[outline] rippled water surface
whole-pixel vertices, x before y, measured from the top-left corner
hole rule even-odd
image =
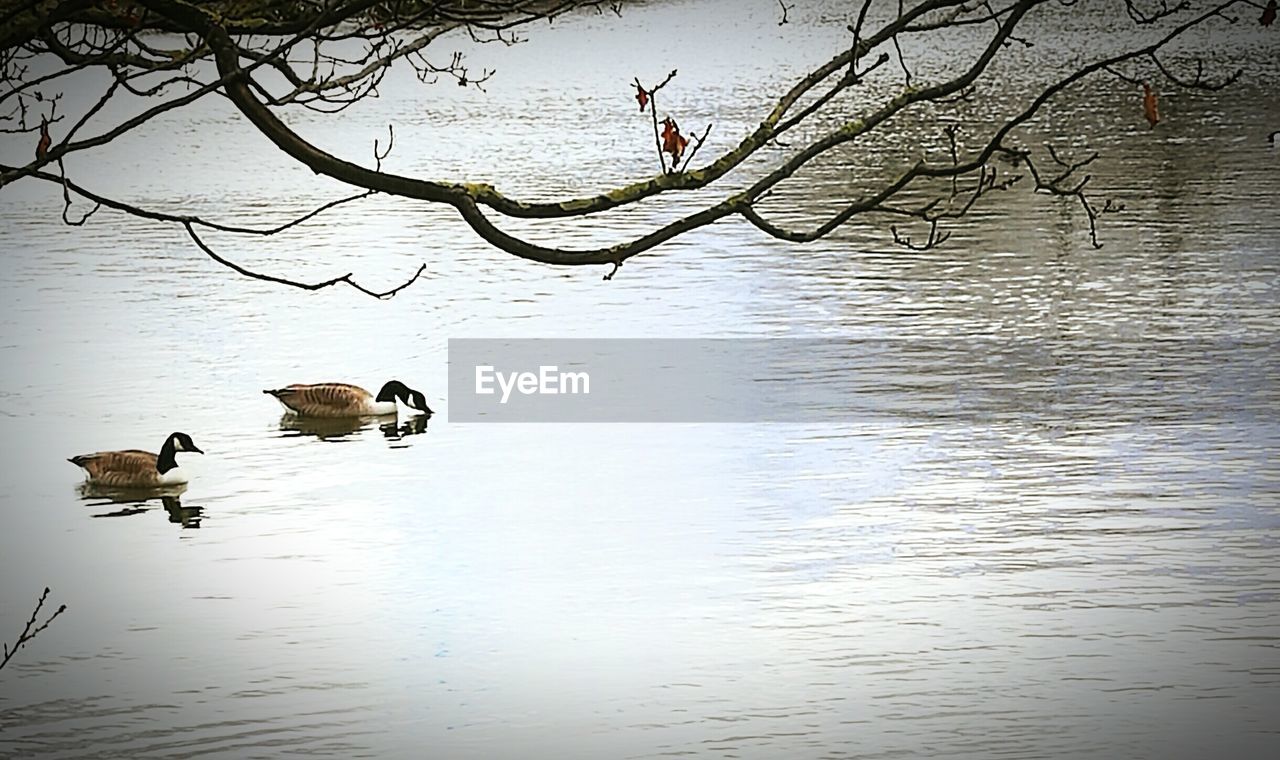
[[[315,280],[351,271],[372,287],[395,285],[426,261],[425,279],[387,303],[335,289],[310,294],[238,278],[201,255],[180,230],[102,212],[80,229],[61,226],[57,190],[21,183],[0,195],[5,270],[0,283],[0,635],[12,640],[44,585],[70,609],[0,673],[0,756],[66,758],[280,757],[1027,757],[1274,757],[1280,749],[1280,420],[1277,375],[1280,160],[1264,139],[1280,122],[1270,71],[1255,67],[1229,95],[1168,92],[1161,127],[1148,132],[1130,85],[1100,81],[1064,101],[1043,129],[1088,131],[1074,149],[1102,151],[1091,185],[1126,208],[1100,220],[1101,249],[1092,248],[1079,206],[1018,190],[991,201],[942,248],[918,254],[893,247],[882,225],[856,225],[812,246],[783,245],[738,222],[717,223],[628,263],[611,283],[597,270],[536,267],[484,247],[449,212],[373,197],[268,241],[210,234],[220,253],[269,272]],[[295,126],[324,147],[363,161],[394,122],[393,170],[491,183],[522,198],[587,192],[652,173],[651,132],[626,86],[681,70],[662,103],[690,125],[715,124],[710,152],[733,143],[791,78],[841,39],[846,10],[800,5],[780,28],[775,3],[747,3],[648,3],[623,18],[586,16],[531,30],[526,45],[474,50],[473,62],[499,69],[486,93],[394,80],[377,100],[334,121],[297,115]],[[461,337],[741,337],[839,339],[872,382],[844,424],[449,424],[446,340]],[[249,223],[278,223],[343,192],[280,156],[219,102],[148,127],[73,171],[83,182],[148,206]],[[375,386],[393,376],[423,390],[438,413],[428,424],[298,425],[259,389],[329,379]],[[67,456],[107,448],[157,448],[170,430],[186,430],[208,454],[183,458],[194,482],[175,498],[138,501],[82,492]],[[847,165],[824,164],[769,207],[772,219],[800,225],[858,187]],[[637,234],[669,212],[647,203],[595,226],[570,223],[532,233],[565,246],[599,245]],[[1273,47],[1248,36],[1221,56],[1255,56]],[[917,49],[921,73],[945,64],[949,50]],[[938,136],[924,123],[903,123],[899,141]],[[1085,48],[1089,30],[1061,29],[1067,51]],[[868,166],[894,153],[886,141],[868,145]],[[1019,94],[1017,65],[1008,68],[1011,101]]]

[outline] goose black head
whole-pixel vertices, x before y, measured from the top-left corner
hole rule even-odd
[[[426,401],[424,394],[410,388],[398,380],[391,380],[384,384],[376,397],[375,401],[382,402],[398,400],[406,406],[421,413],[429,415],[433,414]]]
[[[170,436],[167,442],[172,447],[175,452],[190,452],[203,454],[204,452],[196,446],[190,436],[181,432],[174,432]]]
[[[423,414],[429,416],[434,413],[427,404],[424,393],[414,390],[410,390],[408,397],[403,400],[405,404]]]
[[[190,436],[181,432],[173,432],[166,440],[157,458],[156,469],[162,474],[177,467],[175,453],[180,452],[190,452],[203,454],[204,452],[196,446]]]

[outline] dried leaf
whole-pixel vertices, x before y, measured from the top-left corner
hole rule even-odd
[[[47,156],[48,150],[51,144],[51,137],[48,131],[48,122],[42,117],[40,128],[40,135],[35,154],[38,159],[43,159]]]
[[[674,169],[680,161],[689,142],[685,136],[677,135],[676,140],[672,154],[672,168]]]
[[[1149,84],[1144,82],[1143,85],[1144,90],[1143,103],[1144,114],[1152,129],[1161,120],[1158,111],[1158,99],[1156,94],[1151,88]]]
[[[635,82],[636,92],[635,97],[639,104],[640,111],[644,112],[648,104],[649,96],[647,92],[640,84],[638,80]]]
[[[672,169],[676,168],[688,144],[688,139],[680,134],[677,123],[668,116],[662,121],[663,129],[661,136],[663,152],[672,156]]]
[[[1277,0],[1269,0],[1259,20],[1261,25],[1265,27],[1270,27],[1277,17]]]

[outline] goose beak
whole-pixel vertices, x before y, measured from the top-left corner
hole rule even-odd
[[[193,445],[189,451],[196,453],[202,454],[204,453],[200,448],[196,447]]]

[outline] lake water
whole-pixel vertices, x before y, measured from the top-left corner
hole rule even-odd
[[[1103,249],[1092,249],[1080,207],[1020,189],[991,200],[941,248],[921,253],[894,248],[883,223],[858,224],[808,247],[778,243],[737,221],[713,225],[631,261],[608,283],[603,268],[559,269],[525,263],[483,246],[449,211],[375,197],[269,240],[208,235],[222,255],[272,273],[314,280],[351,271],[372,287],[391,287],[426,262],[425,278],[387,303],[336,288],[311,294],[240,278],[203,257],[179,229],[101,212],[80,229],[61,225],[59,193],[25,181],[0,195],[5,270],[0,285],[0,637],[12,642],[44,585],[69,610],[0,673],[0,757],[557,757],[1275,757],[1280,749],[1280,460],[1278,156],[1265,139],[1280,123],[1273,42],[1247,31],[1216,63],[1253,62],[1241,84],[1223,94],[1165,92],[1160,127],[1148,131],[1132,86],[1103,80],[1066,99],[1042,127],[1089,133],[1069,145],[1102,152],[1090,187],[1127,205],[1099,222]],[[514,196],[548,198],[600,189],[654,172],[650,127],[627,86],[681,71],[659,101],[689,127],[715,123],[707,156],[750,129],[770,99],[842,38],[844,5],[801,4],[780,28],[776,3],[649,3],[617,19],[588,15],[530,29],[527,44],[473,49],[472,65],[498,69],[483,93],[392,78],[379,99],[333,120],[298,114],[291,123],[322,146],[363,161],[394,122],[393,171],[490,182]],[[925,351],[884,351],[874,415],[825,424],[449,424],[447,339],[458,338],[795,337],[939,347],[957,359],[941,370]],[[148,206],[259,225],[283,221],[344,191],[282,158],[222,103],[212,102],[153,124],[69,170],[83,183]],[[261,388],[338,379],[373,387],[394,376],[423,391],[438,413],[423,431],[370,425],[346,430],[289,425]],[[207,453],[182,459],[194,476],[179,502],[118,502],[81,493],[68,456],[108,448],[157,448],[171,430],[187,431]],[[772,218],[801,224],[857,188],[857,172],[828,161],[769,206]],[[627,238],[676,212],[658,202],[590,224],[510,225],[569,247]],[[867,167],[938,128],[924,119],[867,148]],[[1098,36],[1087,23],[1057,27],[1052,39],[1069,52]],[[948,64],[949,49],[908,49],[920,77]],[[1030,67],[1003,68],[1013,103]],[[30,146],[5,138],[4,161],[26,160]]]

